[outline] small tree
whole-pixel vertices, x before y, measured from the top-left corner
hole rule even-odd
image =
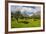
[[[11,13],[11,18],[13,18],[13,14],[14,15],[12,11]]]
[[[33,12],[32,20],[33,22],[35,15],[35,14]]]
[[[26,9],[24,12],[24,18],[25,20],[29,17],[26,12]]]
[[[14,17],[15,15],[15,17],[18,23],[18,18],[20,17],[21,13],[20,11],[16,11]]]

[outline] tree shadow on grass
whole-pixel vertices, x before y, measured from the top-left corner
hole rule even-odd
[[[22,23],[27,24],[30,22],[26,21],[20,21],[17,23]]]

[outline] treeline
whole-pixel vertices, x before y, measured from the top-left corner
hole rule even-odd
[[[28,18],[32,19],[32,18],[36,19],[40,19],[40,15],[36,15],[34,13],[32,16],[28,16],[25,12],[23,16],[23,13],[22,15],[20,11],[16,11],[15,13],[11,12],[11,17],[19,18],[23,19],[24,18]]]
[[[11,12],[11,18],[15,18],[18,22],[18,18],[23,19],[40,19],[40,15],[39,14],[35,15],[34,12],[32,16],[27,15],[24,11],[24,14],[21,13],[21,11],[15,11],[15,13]]]

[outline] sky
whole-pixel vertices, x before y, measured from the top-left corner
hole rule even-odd
[[[11,11],[15,13],[15,11],[16,11],[20,10],[22,14],[23,14],[25,10],[25,13],[31,16],[33,12],[34,13],[38,11],[42,11],[41,10],[40,6],[21,6],[15,5],[11,5]]]

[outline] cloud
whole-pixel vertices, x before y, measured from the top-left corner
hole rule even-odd
[[[25,10],[28,15],[32,15],[32,13],[36,13],[37,11],[41,11],[41,8],[38,6],[33,6],[31,7],[27,6],[29,7],[25,6],[11,6],[11,11],[13,12],[17,11],[21,11],[22,14]]]
[[[31,11],[32,8],[22,7],[21,12],[26,11],[27,12]]]

